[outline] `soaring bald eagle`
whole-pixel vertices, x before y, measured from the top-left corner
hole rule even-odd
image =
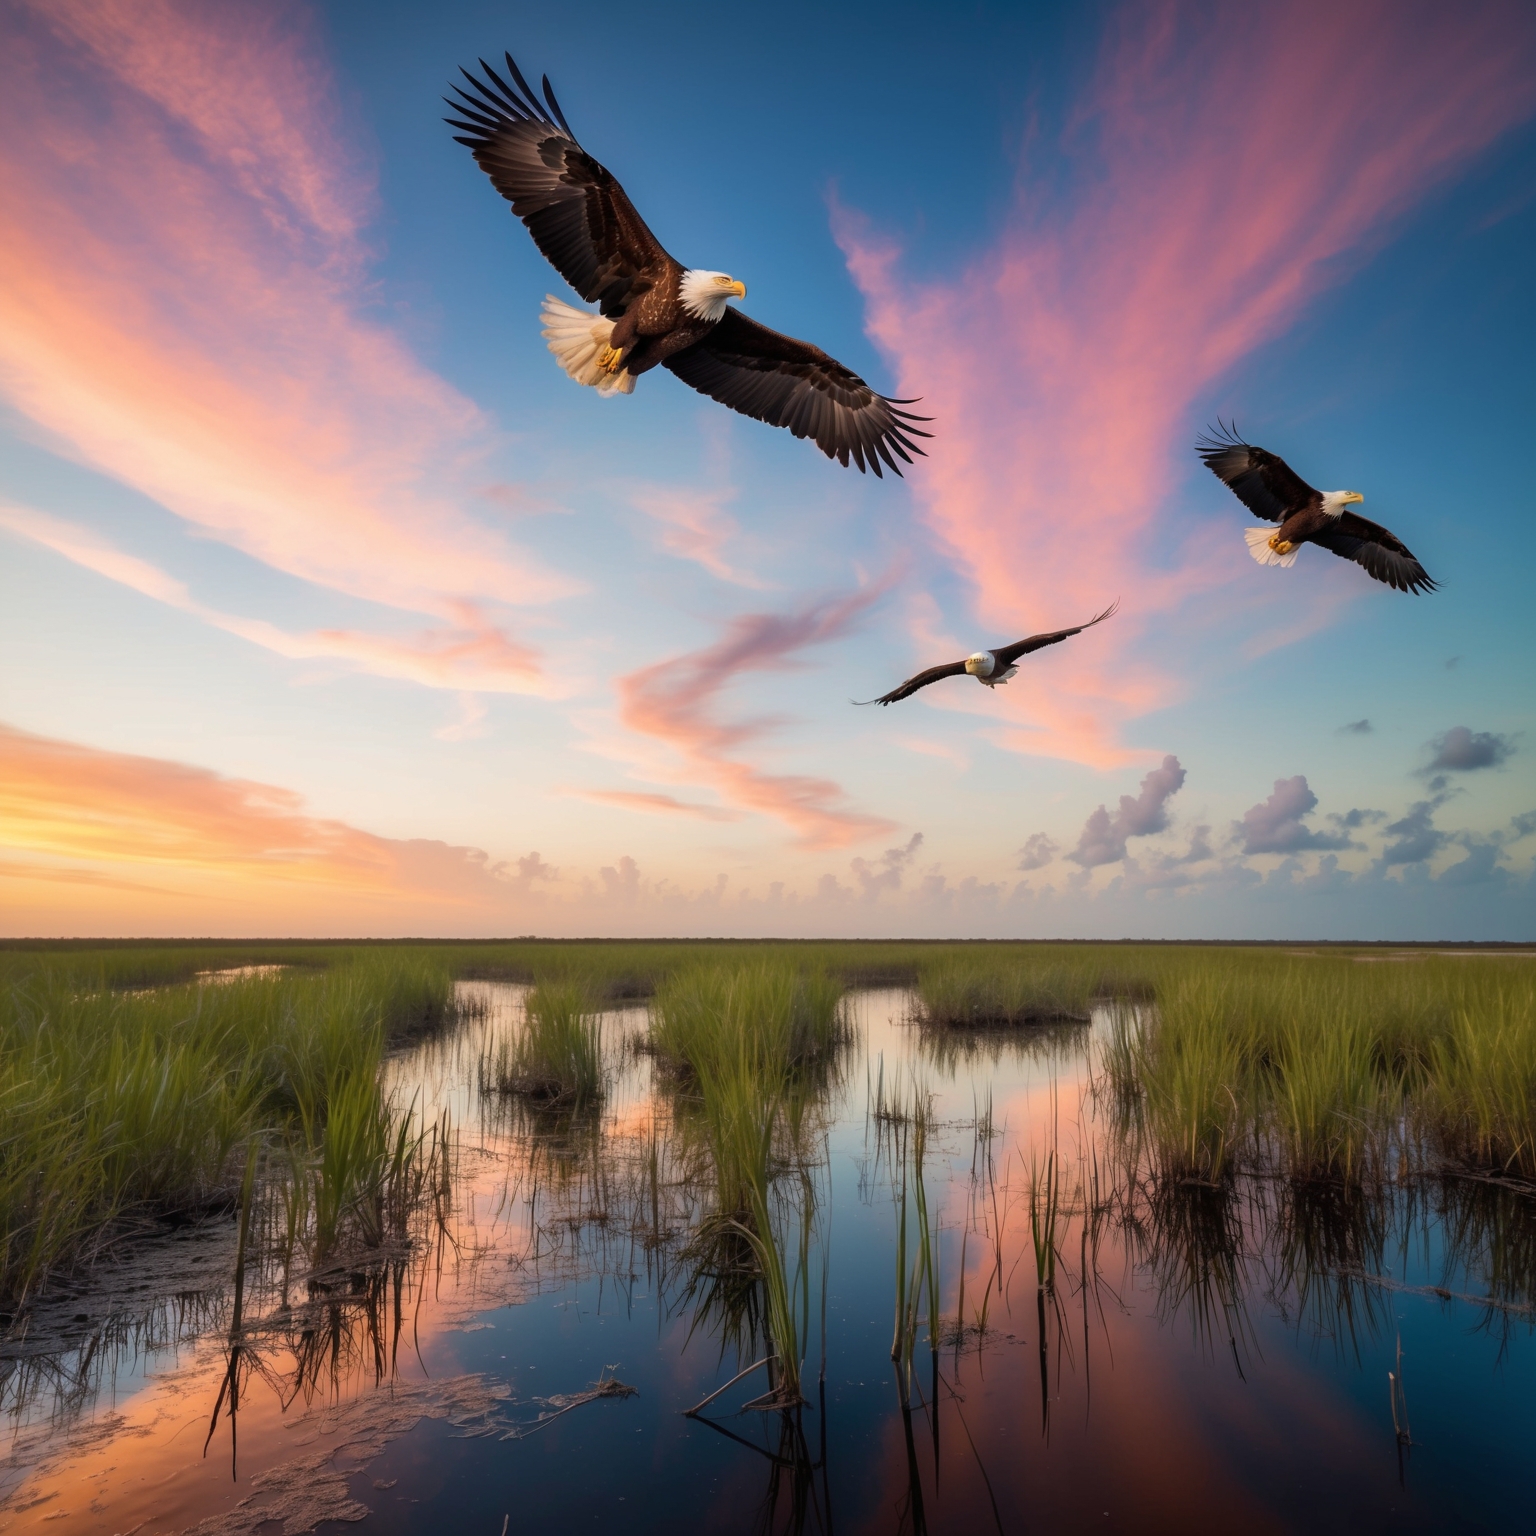
[[[1014,663],[1022,656],[1072,637],[1112,616],[1118,609],[1118,600],[1084,624],[1055,632],[1039,634],[990,651],[979,651],[962,660],[930,668],[915,675],[887,694],[873,700],[852,702],[861,706],[876,704],[884,706],[900,700],[943,678],[969,674],[989,689],[1007,683],[1018,671]]]
[[[532,235],[540,250],[584,300],[600,306],[596,315],[547,296],[542,315],[547,345],[570,377],[607,395],[631,392],[638,377],[661,363],[693,388],[750,417],[810,438],[830,457],[882,475],[881,462],[895,471],[921,449],[911,439],[929,436],[902,407],[915,401],[887,398],[817,347],[766,328],[728,306],[731,299],[745,297],[745,285],[723,272],[682,266],[660,245],[611,173],[579,147],[545,76],[542,103],[507,53],[511,85],[482,59],[483,79],[461,70],[470,89],[455,87],[450,124]]]
[[[1219,424],[1197,442],[1196,449],[1203,461],[1257,517],[1282,525],[1272,536],[1256,528],[1244,534],[1251,556],[1262,565],[1294,565],[1300,544],[1310,542],[1361,565],[1370,576],[1394,588],[1413,593],[1436,590],[1437,584],[1402,542],[1385,527],[1346,510],[1349,504],[1363,502],[1363,495],[1355,491],[1320,492],[1304,482],[1280,457],[1242,441],[1234,427]]]

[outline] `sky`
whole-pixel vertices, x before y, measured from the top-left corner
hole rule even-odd
[[[0,934],[19,935],[681,935],[1528,940],[1536,938],[1536,610],[1531,601],[1529,446],[1536,412],[1536,12],[1518,0],[1253,4],[681,5],[549,7],[345,0],[0,0]],[[926,454],[901,478],[864,476],[655,372],[606,400],[565,378],[538,335],[542,297],[572,295],[441,119],[455,70],[506,51],[553,81],[571,126],[680,261],[740,277],[752,317],[809,340],[932,419]],[[1443,585],[1434,595],[1396,593],[1315,547],[1288,569],[1258,567],[1240,537],[1253,519],[1194,457],[1194,438],[1220,417],[1324,489],[1355,488]],[[1111,621],[1029,658],[1005,688],[954,679],[888,709],[852,708],[922,667],[1086,618],[1118,598]]]

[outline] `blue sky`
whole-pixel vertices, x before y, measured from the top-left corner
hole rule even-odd
[[[21,6],[8,18],[0,448],[0,707],[9,809],[0,869],[9,932],[748,933],[1531,938],[1536,797],[1525,454],[1536,397],[1528,255],[1536,229],[1536,28],[1523,7],[1473,6],[1455,27],[1434,7],[1121,8],[651,7],[640,35],[627,8],[593,5],[574,17],[477,5],[188,8],[163,0],[132,7]],[[609,402],[564,379],[537,335],[540,299],[568,293],[439,117],[453,67],[506,49],[553,79],[571,123],[679,259],[742,277],[753,317],[816,342],[885,390],[922,395],[937,417],[931,455],[901,481],[861,476],[656,374]],[[1247,515],[1189,451],[1218,413],[1322,486],[1357,488],[1444,585],[1410,598],[1313,549],[1290,571],[1260,569],[1242,550]],[[1035,659],[995,694],[962,679],[885,711],[849,708],[927,663],[1083,618],[1118,596],[1115,620]]]

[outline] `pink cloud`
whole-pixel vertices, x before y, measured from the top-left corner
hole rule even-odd
[[[23,0],[61,36],[83,47],[101,64],[192,131],[284,233],[317,232],[334,251],[352,246],[373,207],[373,188],[364,166],[337,157],[341,133],[329,75],[318,59],[312,23],[305,10],[284,0],[230,10],[217,29],[187,24],[195,17],[173,0]],[[273,60],[281,59],[286,67],[272,71]]]
[[[533,931],[571,935],[792,934],[810,937],[924,933],[959,937],[1084,936],[1129,921],[1148,934],[1187,936],[1215,917],[1232,933],[1261,908],[1232,904],[1264,883],[1239,855],[1213,859],[1208,826],[1194,826],[1187,850],[1126,859],[1123,872],[1098,892],[1074,876],[1064,890],[1033,892],[1024,883],[918,867],[922,837],[849,862],[842,880],[819,860],[801,866],[800,888],[775,880],[765,888],[648,873],[629,855],[588,874],[552,866],[537,852],[504,860],[471,847],[429,838],[390,838],[311,812],[295,791],[180,763],[47,738],[0,725],[0,934],[502,934]],[[1165,766],[1100,829],[1123,840],[1156,833],[1179,770]],[[1351,874],[1329,853],[1315,875],[1272,877],[1265,889],[1345,891],[1353,881],[1375,903],[1400,883],[1381,880],[1379,864]],[[1202,890],[1206,903],[1193,918],[1147,904],[1148,891]],[[1380,929],[1423,934],[1422,891],[1413,891]],[[1035,836],[1018,857],[1020,868],[1044,868],[1057,849]],[[1406,825],[1427,822],[1422,801],[1383,834],[1400,854]],[[1508,886],[1483,886],[1497,901],[1484,912],[1524,912]],[[1473,843],[1471,833],[1432,827],[1421,841]],[[1343,830],[1362,826],[1362,812],[1326,818]],[[1445,891],[1475,890],[1452,878]]]
[[[330,82],[296,10],[285,5],[207,7],[184,0],[50,0],[34,9],[12,8],[0,26],[0,393],[60,450],[150,495],[197,529],[297,578],[458,625],[464,607],[547,601],[578,589],[463,511],[488,429],[475,407],[417,361],[394,335],[363,317],[366,252],[359,231],[372,205],[372,181],[342,131]]]
[[[752,614],[735,618],[717,643],[631,673],[618,679],[622,723],[630,729],[668,744],[682,760],[684,776],[706,783],[730,804],[775,817],[795,829],[801,846],[815,848],[839,846],[895,830],[892,822],[845,808],[841,787],[828,779],[770,773],[741,759],[740,752],[763,739],[778,721],[764,717],[728,723],[717,718],[714,710],[723,692],[740,673],[791,668],[796,652],[841,636],[882,593],[883,587],[872,587],[845,598],[812,603],[790,615]]]
[[[652,814],[682,815],[710,821],[733,821],[739,819],[739,814],[720,807],[682,801],[665,793],[615,790],[584,790],[576,792],[583,798],[624,808]]]
[[[335,894],[413,896],[429,903],[484,904],[504,888],[503,870],[479,850],[425,839],[393,840],[306,813],[301,796],[281,787],[229,778],[203,768],[45,738],[0,725],[0,812],[5,850],[70,863],[9,862],[10,876],[123,887],[123,868],[137,872],[133,888],[167,890],[154,879],[171,873],[173,894],[206,880],[224,888],[250,884],[253,904],[273,897],[273,887],[322,886]]]
[[[552,694],[559,686],[540,674],[535,650],[514,642],[471,603],[461,601],[448,605],[454,623],[404,636],[330,629],[293,634],[265,621],[229,614],[197,601],[183,583],[148,562],[120,551],[91,531],[31,509],[0,501],[0,526],[42,545],[85,568],[256,645],[293,660],[334,660],[373,674],[434,687],[493,692]],[[465,739],[486,710],[478,703],[458,724],[435,733],[442,739]]]
[[[678,558],[693,561],[720,580],[736,585],[760,590],[769,585],[751,573],[738,569],[726,559],[726,545],[740,534],[738,525],[723,508],[736,494],[730,490],[709,491],[676,487],[641,487],[632,493],[633,504],[656,524],[662,549]]]
[[[998,737],[1004,744],[1107,766],[1126,757],[1116,743],[1119,724],[1175,700],[1184,685],[1145,658],[1145,636],[1193,593],[1203,593],[1208,623],[1245,624],[1248,601],[1220,588],[1250,574],[1237,536],[1189,543],[1165,503],[1187,460],[1190,410],[1228,368],[1293,323],[1309,300],[1366,256],[1398,214],[1530,112],[1536,97],[1536,42],[1528,9],[1512,2],[1450,8],[1375,0],[1344,6],[1314,2],[1286,6],[1126,7],[1115,22],[1065,147],[1077,170],[1068,204],[1024,169],[1011,222],[1000,240],[952,280],[921,282],[903,275],[898,248],[840,209],[834,222],[853,274],[868,299],[870,333],[895,362],[900,395],[922,395],[940,425],[914,486],[923,517],[975,584],[980,618],[1000,635],[1073,622],[1117,594],[1126,606],[1096,645],[1068,645],[1001,706],[1015,716]]]

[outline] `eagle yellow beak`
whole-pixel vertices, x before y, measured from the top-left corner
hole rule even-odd
[[[745,298],[747,293],[746,285],[737,279],[730,286],[729,291],[735,296],[741,298]]]
[[[1350,492],[1344,499],[1346,503],[1363,503],[1365,499],[1362,493],[1355,492]]]

